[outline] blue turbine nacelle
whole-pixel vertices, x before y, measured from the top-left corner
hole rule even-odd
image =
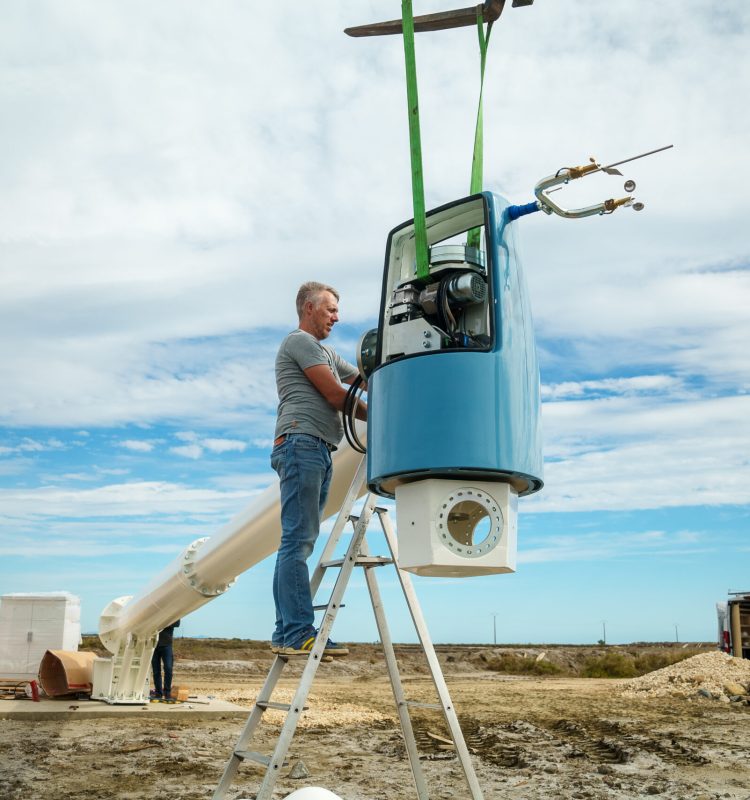
[[[509,220],[507,200],[487,191],[435,209],[427,214],[427,233],[430,256],[429,274],[417,276],[413,220],[396,227],[388,236],[378,334],[367,343],[370,359],[360,358],[369,379],[368,482],[371,491],[397,498],[400,566],[420,574],[465,575],[512,571],[515,567],[515,529],[516,497],[536,492],[543,486],[539,378],[530,306],[517,246],[517,224]]]

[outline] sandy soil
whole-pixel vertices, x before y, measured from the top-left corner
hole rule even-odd
[[[750,800],[750,706],[699,696],[624,696],[622,682],[604,679],[516,677],[479,669],[480,657],[446,649],[439,654],[485,798],[605,798],[616,800],[654,796],[700,800],[719,798]],[[0,797],[4,800],[69,800],[109,798],[132,800],[207,800],[212,794],[244,723],[235,719],[183,720],[106,719],[47,722],[0,721]],[[322,665],[274,796],[281,797],[306,784],[326,787],[347,800],[416,798],[384,665],[374,648],[361,646],[347,659]],[[178,661],[175,683],[189,686],[192,692],[224,697],[250,707],[270,662],[267,656],[249,660]],[[431,798],[466,798],[470,796],[458,760],[443,740],[449,736],[439,711],[417,710],[412,714]],[[399,658],[408,699],[434,704],[436,697],[431,680],[412,653]],[[261,767],[244,764],[228,798],[252,798],[262,776]],[[250,749],[271,753],[281,721],[281,712],[268,712]],[[294,664],[286,669],[274,700],[290,698],[302,665]],[[289,774],[301,761],[310,777],[292,778]]]

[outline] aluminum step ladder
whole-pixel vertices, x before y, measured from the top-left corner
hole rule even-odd
[[[315,596],[326,570],[338,567],[339,573],[329,600],[325,607],[325,614],[291,704],[272,702],[273,692],[290,657],[278,655],[275,659],[211,800],[224,800],[241,764],[247,760],[262,764],[267,770],[254,800],[270,800],[301,716],[333,625],[354,568],[363,568],[415,785],[419,800],[430,800],[420,761],[408,707],[429,708],[442,711],[473,800],[484,800],[471,760],[410,576],[398,567],[395,535],[387,509],[376,507],[376,497],[368,493],[359,516],[352,515],[352,509],[364,484],[367,460],[363,458],[311,579],[311,594]],[[394,566],[439,699],[437,704],[416,703],[406,699],[374,569],[387,564]],[[270,708],[284,710],[287,714],[273,752],[270,756],[248,749],[265,711]],[[365,534],[373,516],[377,516],[390,553],[387,557],[369,556]],[[334,552],[348,522],[353,524],[352,540],[343,559],[333,559]]]

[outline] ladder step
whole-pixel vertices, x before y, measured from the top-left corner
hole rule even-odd
[[[413,701],[406,701],[406,705],[410,707],[419,708],[431,709],[436,710],[443,710],[443,706],[439,704],[435,704],[425,703]]]
[[[355,566],[372,567],[385,565],[394,563],[392,558],[377,556],[359,556],[355,561]],[[341,567],[345,561],[343,558],[321,563],[321,567],[325,568],[334,567]]]
[[[275,702],[271,701],[258,701],[255,705],[260,708],[264,709],[275,709],[288,711],[292,708],[291,704]],[[303,711],[307,710],[310,707],[304,706]]]
[[[322,610],[326,610],[328,607],[328,603],[325,604],[317,605],[312,606],[314,611]],[[341,603],[338,607],[340,609],[346,607],[346,604]]]
[[[264,755],[258,752],[245,750],[235,750],[234,754],[238,759],[253,761],[268,766],[271,761],[270,757]]]
[[[271,764],[271,757],[265,755],[256,751],[242,750],[234,750],[234,756],[242,760],[252,761],[268,766]],[[285,759],[282,765],[284,767],[288,766],[289,762]]]

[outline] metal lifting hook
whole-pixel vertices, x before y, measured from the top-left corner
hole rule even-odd
[[[636,201],[631,193],[619,199],[611,198],[596,204],[576,209],[565,209],[551,199],[549,195],[553,191],[558,191],[554,187],[566,184],[573,180],[600,172],[612,175],[623,176],[616,166],[672,148],[673,144],[651,151],[604,166],[600,165],[594,158],[590,158],[590,163],[582,166],[561,168],[555,174],[542,179],[535,186],[534,193],[537,199],[537,210],[541,210],[548,214],[554,213],[565,218],[579,218],[594,215],[610,214],[619,207],[626,206],[638,211],[644,209],[644,204]],[[624,185],[625,191],[629,193],[635,189],[635,181],[627,180]]]

